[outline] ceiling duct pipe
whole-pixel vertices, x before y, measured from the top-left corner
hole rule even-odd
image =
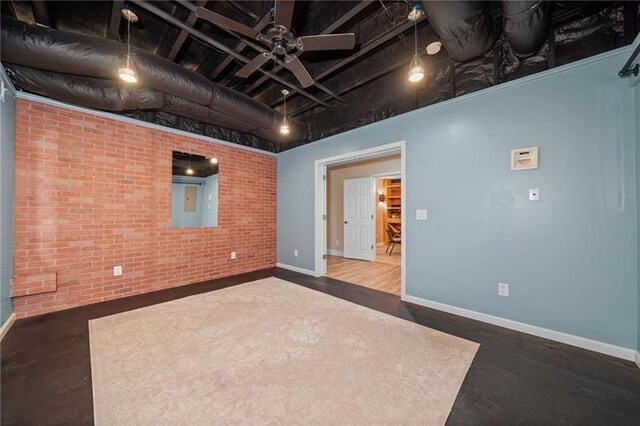
[[[229,128],[245,132],[252,132],[260,129],[229,116],[188,100],[159,92],[149,88],[133,88],[121,87],[116,81],[92,77],[76,76],[55,73],[17,65],[7,64],[6,69],[8,74],[17,85],[28,91],[66,102],[92,108],[115,112],[124,112],[142,110],[161,110],[178,116],[192,119],[206,123]]]
[[[100,79],[96,78],[55,73],[12,64],[6,64],[5,69],[13,81],[22,89],[58,100],[79,105],[86,107],[115,112],[130,111],[144,109],[162,109],[165,105],[165,94],[147,88],[123,88],[114,81]]]
[[[422,1],[428,21],[437,34],[450,57],[454,60],[464,62],[482,55],[492,47],[496,39],[496,32],[489,12],[485,3],[478,1],[440,1],[430,2]]]
[[[68,78],[72,82],[74,77],[82,76],[103,79],[117,79],[116,70],[124,53],[123,45],[118,42],[34,26],[2,16],[2,20],[0,53],[2,61],[33,68],[68,75],[59,78]],[[229,117],[229,123],[217,123],[221,126],[243,131],[247,128],[258,129],[276,129],[282,116],[267,106],[254,100],[248,96],[211,81],[172,62],[140,50],[134,49],[134,61],[140,76],[140,82],[146,88],[189,101],[193,103],[214,110],[204,114],[204,109],[193,106],[192,111],[199,110],[201,116]],[[107,105],[109,100],[118,98],[112,90],[97,90],[91,94],[79,91],[78,79],[74,85],[79,96],[78,101],[71,98],[64,99],[69,102],[87,105],[91,96],[103,96],[103,101],[95,98],[91,102],[101,109],[110,109],[96,105]],[[58,94],[62,90],[60,83],[56,80]],[[173,102],[174,106],[180,102]]]
[[[527,57],[533,55],[538,52],[549,36],[550,18],[549,5],[549,1],[505,1],[502,2],[503,20],[503,26],[506,38],[510,44],[513,51],[520,57]]]

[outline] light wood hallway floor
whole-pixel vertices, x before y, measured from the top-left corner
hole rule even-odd
[[[327,267],[327,276],[336,279],[354,284],[389,293],[399,296],[401,288],[401,268],[400,264],[401,254],[401,247],[397,244],[391,256],[385,253],[386,245],[378,245],[376,253],[376,261],[373,262],[349,259],[332,255],[328,256]]]

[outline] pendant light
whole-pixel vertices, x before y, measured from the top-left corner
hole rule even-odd
[[[280,127],[280,132],[283,134],[289,134],[290,132],[290,127],[289,127],[286,115],[286,98],[289,93],[288,89],[284,89],[283,88],[282,93],[284,97],[284,110],[283,108],[284,115],[282,123]]]
[[[137,22],[138,18],[126,5],[122,12],[123,16],[127,19],[127,51],[126,58],[122,61],[118,70],[118,74],[119,78],[128,83],[135,83],[138,81],[136,68],[131,58],[130,49],[130,26],[131,22]]]
[[[417,32],[417,21],[423,16],[424,12],[420,6],[421,5],[416,4],[409,15],[409,19],[414,22],[414,44],[415,48],[413,57],[410,66],[409,74],[408,78],[410,82],[414,83],[419,81],[424,78],[425,71],[424,64],[418,53]]]
[[[193,175],[194,173],[194,171],[191,166],[191,154],[189,154],[189,165],[186,171],[187,175]]]

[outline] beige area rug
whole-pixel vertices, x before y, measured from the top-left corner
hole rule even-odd
[[[276,424],[444,424],[479,344],[440,332],[275,278],[261,280],[98,319],[89,322],[95,421],[97,425]]]

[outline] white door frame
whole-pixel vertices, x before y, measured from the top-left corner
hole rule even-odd
[[[401,171],[400,169],[402,199],[401,206],[402,213],[401,224],[402,229],[406,230],[406,219],[407,215],[406,204],[407,197],[406,186],[406,140],[400,141],[322,159],[315,160],[314,211],[314,276],[319,277],[326,275],[326,260],[323,256],[326,252],[326,201],[327,197],[326,180],[326,170],[328,166],[387,156],[400,153],[401,157]],[[406,262],[407,232],[403,232],[403,247],[401,253],[401,298],[404,299],[406,294]]]

